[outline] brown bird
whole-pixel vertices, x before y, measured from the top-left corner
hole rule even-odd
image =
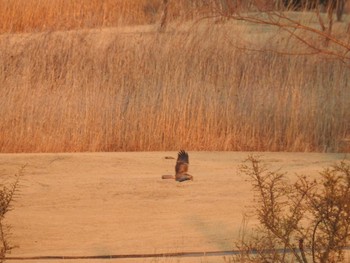
[[[193,180],[193,176],[187,173],[188,172],[189,162],[189,157],[187,152],[183,150],[180,150],[178,154],[177,163],[176,161],[175,170],[175,176],[171,175],[164,175],[163,174],[162,179],[174,179],[177,181],[182,182],[188,180]]]

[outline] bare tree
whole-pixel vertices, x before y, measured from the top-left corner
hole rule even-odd
[[[280,9],[266,10],[260,9],[259,0],[253,0],[251,4],[257,12],[234,12],[229,14],[218,10],[212,16],[226,21],[231,20],[243,21],[248,23],[270,27],[274,27],[279,29],[278,34],[285,34],[289,35],[289,40],[293,40],[297,42],[301,48],[296,52],[285,49],[255,49],[248,46],[235,46],[238,48],[254,51],[266,51],[279,53],[289,55],[323,55],[333,59],[340,60],[350,68],[350,46],[349,42],[350,36],[346,31],[341,34],[333,34],[333,28],[334,20],[333,16],[334,10],[337,10],[337,16],[340,21],[345,5],[345,0],[334,0],[325,2],[327,13],[326,17],[322,14],[320,5],[318,3],[313,5],[309,1],[308,7],[312,7],[311,12],[318,22],[319,26],[311,25],[296,18],[287,12]],[[288,7],[299,5],[300,0],[299,1],[285,2]],[[276,1],[275,5],[280,6]]]

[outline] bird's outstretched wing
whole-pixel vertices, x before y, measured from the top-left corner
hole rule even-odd
[[[169,175],[164,175],[163,174],[162,179],[174,179],[179,182],[181,182],[189,180],[193,180],[193,176],[187,173],[189,164],[189,157],[187,152],[183,150],[181,150],[178,152],[178,156],[177,161],[175,167],[175,176]]]
[[[178,154],[177,163],[176,161],[175,171],[176,175],[182,175],[187,173],[189,164],[189,157],[187,152],[183,150],[180,150]]]

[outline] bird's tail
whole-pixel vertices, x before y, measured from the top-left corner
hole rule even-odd
[[[171,175],[162,175],[162,179],[175,179],[175,176]]]

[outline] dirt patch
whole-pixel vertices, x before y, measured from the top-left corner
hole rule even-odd
[[[245,177],[239,173],[238,167],[249,154],[240,152],[189,152],[190,162],[189,172],[194,176],[194,181],[179,183],[172,180],[161,180],[161,174],[174,174],[175,160],[164,158],[170,156],[177,157],[175,152],[53,154],[0,154],[1,176],[7,176],[15,173],[22,165],[27,164],[21,181],[20,193],[14,205],[14,210],[8,214],[7,221],[12,227],[11,244],[17,246],[12,250],[11,257],[44,256],[78,256],[153,253],[166,253],[229,250],[233,248],[241,224],[243,212],[247,209],[252,200],[251,188]],[[292,181],[296,173],[317,177],[319,171],[335,162],[350,157],[342,154],[296,153],[261,153],[263,159],[273,167],[287,171]],[[221,257],[201,257],[199,262],[218,261]],[[172,262],[177,259],[159,259],[155,262]],[[193,262],[193,259],[181,258],[180,262]],[[126,259],[115,262],[135,262],[135,260]],[[140,259],[140,262],[149,262],[153,259]],[[88,262],[105,262],[92,260]]]

